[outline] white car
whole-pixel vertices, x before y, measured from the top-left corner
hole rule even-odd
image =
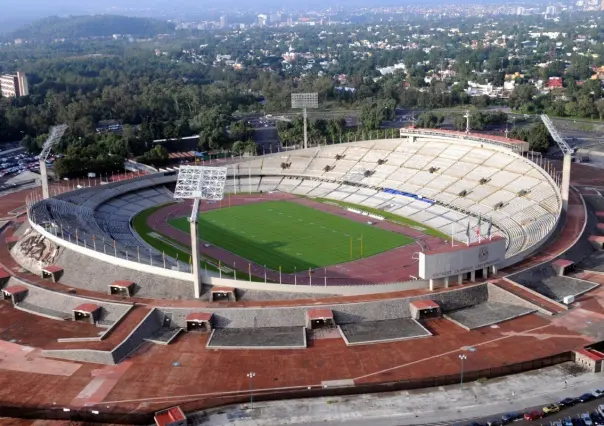
[[[599,398],[604,396],[604,389],[596,389],[596,390],[592,392],[595,397]]]
[[[593,423],[593,422],[588,412],[581,414],[581,418],[585,426],[594,426]]]

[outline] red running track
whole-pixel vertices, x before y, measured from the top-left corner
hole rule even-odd
[[[414,239],[414,243],[366,258],[313,270],[310,277],[308,271],[302,271],[295,274],[282,274],[281,283],[305,285],[344,285],[377,284],[392,282],[407,281],[418,275],[418,260],[412,258],[415,253],[428,249],[433,249],[448,243],[440,238],[429,236],[417,230],[386,221],[382,221],[374,225],[380,228],[405,235]],[[260,202],[283,200],[294,202],[359,222],[366,222],[366,217],[345,210],[339,207],[321,203],[308,199],[300,198],[290,194],[280,193],[266,194],[246,194],[230,195],[230,201],[223,200],[222,205],[229,202],[231,206],[243,205]],[[167,220],[191,215],[191,201],[167,206],[156,211],[148,219],[148,225],[157,232],[190,247],[190,235],[169,225]],[[265,268],[231,252],[216,246],[206,247],[200,245],[201,253],[221,261],[224,265],[235,266],[243,276],[247,277],[248,265],[251,265],[252,275],[264,279]],[[266,269],[267,280],[279,282],[279,271]],[[209,204],[205,203],[200,206],[200,211],[207,211],[222,208],[220,203]]]

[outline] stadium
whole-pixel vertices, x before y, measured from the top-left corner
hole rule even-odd
[[[179,169],[130,173],[112,182],[93,182],[79,189],[56,183],[47,199],[37,190],[12,194],[3,235],[6,245],[0,254],[2,295],[2,349],[16,365],[24,352],[32,353],[29,367],[9,368],[7,378],[19,383],[2,391],[16,407],[22,391],[36,383],[46,384],[30,398],[37,413],[51,405],[68,408],[62,418],[98,418],[145,423],[157,411],[177,405],[188,412],[247,400],[247,373],[254,371],[256,396],[265,400],[440,386],[459,381],[458,355],[480,345],[480,354],[465,373],[467,380],[504,375],[573,360],[601,338],[597,325],[602,323],[599,310],[591,307],[599,287],[603,239],[598,234],[599,210],[604,204],[596,185],[569,187],[570,158],[557,167],[529,151],[527,143],[496,136],[403,128],[395,138],[351,142],[203,164],[226,170],[223,198],[199,203],[199,215],[190,221],[193,201],[175,198]],[[595,326],[585,333],[572,304],[581,299],[581,318],[589,317]],[[47,391],[61,385],[60,401],[51,401]],[[531,345],[531,351],[518,350],[518,346]]]

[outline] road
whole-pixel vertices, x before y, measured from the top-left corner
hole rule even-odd
[[[466,416],[465,420],[454,422],[443,420],[443,412],[439,410],[435,410],[431,415],[416,416],[413,414],[401,413],[401,419],[389,418],[372,418],[370,422],[366,419],[350,419],[335,421],[325,421],[310,423],[293,423],[292,426],[337,426],[341,425],[352,426],[400,426],[414,424],[418,426],[446,426],[468,426],[474,421],[485,425],[488,420],[501,419],[502,415],[511,412],[517,412],[524,413],[536,410],[541,411],[544,405],[527,407],[523,410],[515,410],[503,411],[487,416],[477,414],[483,408],[469,409],[464,407],[463,411]],[[593,413],[600,404],[604,404],[603,399],[598,399],[587,403],[579,404],[562,410],[558,413],[547,416],[540,420],[532,421],[520,420],[512,423],[513,426],[527,426],[550,425],[550,423],[568,416],[576,418],[581,414],[586,412]],[[476,412],[477,416],[472,415]]]

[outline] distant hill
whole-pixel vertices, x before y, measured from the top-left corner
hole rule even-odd
[[[147,37],[159,34],[172,33],[175,25],[167,22],[148,18],[142,18],[113,15],[89,15],[87,16],[73,16],[64,18],[54,17],[45,18],[34,22],[9,33],[6,37],[10,39],[20,38],[30,40],[51,40],[61,38],[106,37],[115,34],[128,34],[139,37]]]

